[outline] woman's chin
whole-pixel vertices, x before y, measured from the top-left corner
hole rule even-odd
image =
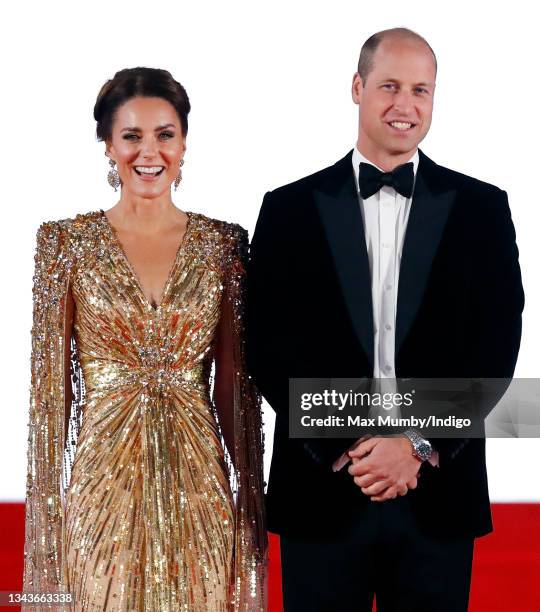
[[[151,183],[145,184],[130,182],[129,185],[124,185],[123,189],[130,194],[134,196],[143,197],[157,197],[168,191],[167,190],[167,186],[170,192],[170,185],[166,185],[162,182],[158,183]]]

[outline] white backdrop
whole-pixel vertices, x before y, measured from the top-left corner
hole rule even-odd
[[[149,2],[96,0],[85,5],[65,2],[11,2],[4,7],[0,29],[0,54],[2,69],[0,173],[3,236],[0,245],[3,286],[0,306],[3,343],[0,358],[2,392],[0,462],[2,469],[0,500],[24,500],[30,362],[31,290],[36,230],[41,221],[75,216],[79,212],[112,207],[117,197],[106,181],[107,167],[103,143],[96,143],[92,108],[101,84],[121,68],[139,66],[167,68],[187,89],[192,105],[182,186],[174,199],[180,208],[240,223],[252,233],[264,192],[333,163],[355,145],[358,109],[351,101],[350,86],[362,42],[375,31],[396,26],[408,26],[427,38],[437,55],[439,68],[432,128],[420,147],[437,162],[507,189],[517,233],[526,297],[523,338],[516,376],[537,377],[540,303],[538,273],[538,186],[538,125],[537,108],[540,91],[537,64],[540,54],[536,19],[530,2],[495,3],[454,1],[451,8],[417,0],[406,2],[281,2]],[[536,469],[540,456],[540,440],[488,440],[490,490],[493,501],[540,501],[540,484]],[[274,416],[268,406],[265,412],[268,467]]]

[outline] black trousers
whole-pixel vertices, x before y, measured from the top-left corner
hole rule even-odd
[[[371,612],[375,594],[378,612],[467,612],[474,542],[473,538],[441,539],[426,535],[418,525],[406,495],[386,502],[369,502],[359,512],[358,521],[340,536],[330,539],[300,539],[281,536],[282,583],[285,612]],[[328,520],[339,520],[339,512],[336,508],[336,515]]]

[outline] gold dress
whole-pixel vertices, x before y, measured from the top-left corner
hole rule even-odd
[[[24,593],[72,594],[73,605],[26,602],[22,610],[177,611],[266,610],[266,534],[263,514],[262,439],[260,399],[245,369],[242,317],[247,232],[237,225],[214,220],[198,213],[188,213],[188,225],[157,307],[149,303],[113,229],[102,209],[64,220],[44,222],[38,230],[34,282],[24,581]],[[68,295],[75,305],[69,337]]]

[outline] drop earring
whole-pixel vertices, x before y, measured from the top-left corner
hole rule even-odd
[[[181,167],[183,166],[184,162],[183,158],[180,162],[180,167],[179,172],[174,182],[174,187],[175,191],[176,191],[182,179],[182,174]]]
[[[115,168],[116,162],[109,158],[109,164],[111,168],[108,173],[107,178],[109,185],[114,188],[115,192],[116,192],[121,183],[118,171]]]

